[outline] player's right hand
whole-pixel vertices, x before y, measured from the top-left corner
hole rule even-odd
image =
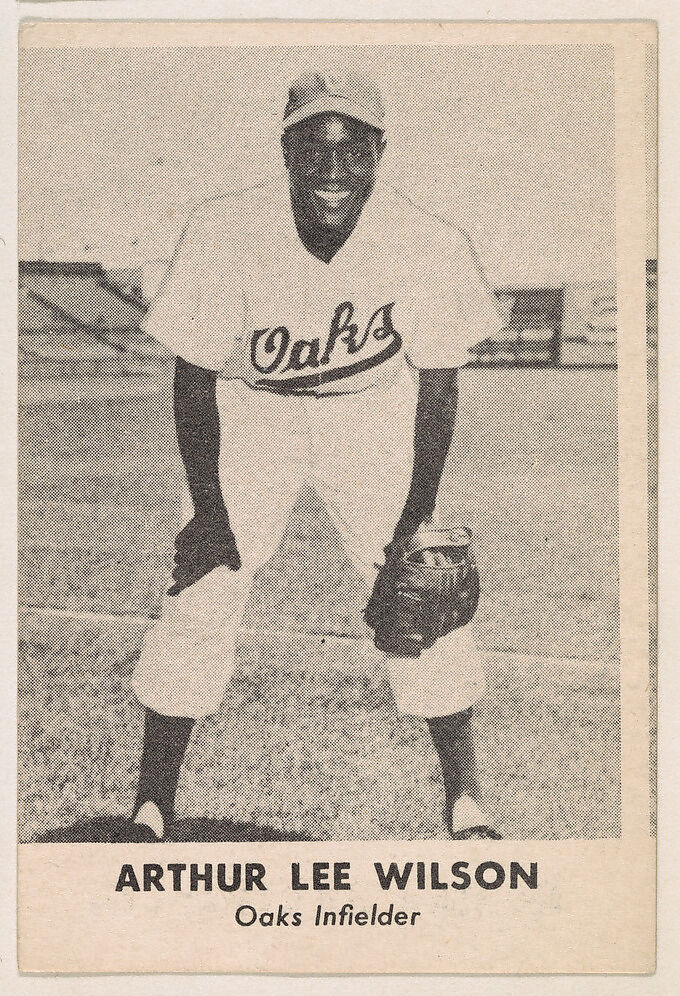
[[[196,514],[180,532],[175,541],[174,568],[172,574],[174,583],[168,590],[168,595],[175,596],[199,580],[218,566],[224,565],[233,570],[238,570],[241,566],[241,559],[237,549],[235,538],[230,526],[228,517],[224,512],[211,514]]]

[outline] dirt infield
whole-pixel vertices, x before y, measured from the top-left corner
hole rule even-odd
[[[615,371],[479,371],[462,373],[460,420],[442,488],[442,514],[464,519],[476,531],[484,591],[477,624],[480,643],[489,654],[489,694],[477,714],[485,792],[508,837],[607,837],[618,833],[617,535]],[[23,385],[21,415],[21,604],[34,610],[24,614],[21,661],[21,834],[28,840],[83,822],[94,840],[93,821],[106,820],[129,807],[138,747],[139,713],[126,684],[139,645],[140,627],[135,621],[106,622],[101,615],[147,617],[157,613],[177,522],[181,473],[171,420],[168,378],[112,384],[105,398],[93,396],[85,384]],[[247,611],[237,679],[220,713],[198,727],[178,801],[186,836],[223,832],[226,839],[289,834],[325,838],[439,836],[440,793],[436,766],[421,723],[398,716],[382,676],[359,667],[358,638],[366,636],[358,613],[365,598],[318,501],[295,511],[280,550],[258,577]],[[310,586],[310,563],[327,559],[327,578]],[[224,827],[208,831],[188,818],[199,811]],[[336,634],[335,650],[323,634]]]

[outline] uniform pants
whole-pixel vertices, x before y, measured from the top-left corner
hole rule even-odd
[[[291,509],[305,480],[311,483],[323,501],[351,560],[370,588],[405,502],[412,471],[416,387],[410,372],[405,369],[393,385],[352,394],[320,397],[291,397],[255,390],[240,381],[217,381],[221,431],[220,468],[222,491],[243,565],[238,572],[220,566],[175,597],[165,597],[161,619],[146,635],[132,685],[141,703],[164,715],[200,718],[218,710],[234,670],[234,650],[238,629],[256,571],[270,559],[281,542]],[[399,658],[372,651],[381,657],[398,707],[402,712],[427,717],[451,714],[467,708],[485,693],[484,669],[469,626],[454,631],[417,658]],[[192,508],[187,500],[186,519],[191,518]]]

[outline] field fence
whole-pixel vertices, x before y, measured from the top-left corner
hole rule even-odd
[[[106,270],[98,263],[20,262],[19,338],[19,376],[26,379],[112,376],[152,378],[168,368],[171,358],[161,345],[141,331],[140,322],[148,307],[149,290],[142,269]],[[504,326],[500,337],[481,341],[470,350],[469,368],[512,367],[616,367],[617,288],[612,280],[571,282],[551,287],[504,287],[496,291]],[[656,347],[656,260],[647,261],[647,329],[650,354]]]

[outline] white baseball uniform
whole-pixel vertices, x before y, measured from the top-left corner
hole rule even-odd
[[[232,673],[235,638],[254,574],[276,551],[302,482],[310,481],[324,502],[354,565],[371,585],[408,493],[413,463],[413,439],[417,386],[411,368],[455,368],[467,362],[468,347],[500,331],[499,314],[463,233],[414,206],[406,197],[378,182],[347,242],[327,264],[315,257],[302,244],[295,225],[285,176],[237,195],[215,198],[194,211],[144,328],[176,354],[194,364],[219,372],[217,396],[221,428],[220,473],[223,495],[242,561],[239,572],[220,566],[177,596],[166,598],[161,619],[147,635],[132,683],[141,702],[162,714],[200,718],[218,709]],[[484,692],[483,666],[469,626],[452,632],[417,659],[382,655],[399,709],[425,717],[452,714],[473,704]]]

